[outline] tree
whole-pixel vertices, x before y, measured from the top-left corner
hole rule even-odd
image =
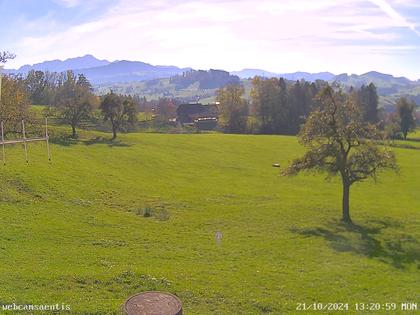
[[[359,108],[349,97],[341,92],[336,92],[330,87],[325,87],[317,97],[321,106],[311,114],[299,134],[299,142],[308,149],[304,156],[293,161],[289,167],[284,171],[282,175],[293,175],[306,170],[325,171],[330,176],[340,175],[343,189],[342,204],[342,218],[344,222],[351,223],[350,210],[350,188],[352,184],[371,178],[375,179],[380,170],[390,168],[396,171],[397,167],[394,154],[390,151],[377,145],[375,139],[378,135],[378,130],[376,126],[364,122]]]
[[[311,84],[303,80],[301,81],[297,81],[290,87],[289,92],[289,114],[287,118],[288,123],[287,134],[297,134],[306,118],[312,110],[314,105],[314,98],[318,92],[318,90],[315,84]]]
[[[220,104],[221,116],[227,132],[237,133],[241,133],[247,131],[248,113],[248,105],[247,101],[243,97],[245,92],[243,87],[239,85],[235,84],[229,84],[223,88],[219,89],[217,93],[217,100]]]
[[[5,51],[0,51],[0,63],[6,63],[8,60],[16,58],[15,57],[15,55],[9,52]],[[2,91],[2,72],[1,74],[2,67],[0,67],[0,99],[1,101]]]
[[[8,60],[13,59],[17,56],[7,51],[1,51],[0,54],[0,63],[6,63]]]
[[[379,119],[378,117],[378,113],[379,99],[376,86],[372,83],[366,86],[364,85],[356,92],[358,100],[359,105],[362,111],[364,121],[372,123],[377,123]]]
[[[156,113],[156,118],[159,123],[168,123],[169,119],[172,118],[176,117],[176,106],[173,101],[173,100],[166,98],[160,98],[158,101]]]
[[[0,102],[0,119],[4,124],[5,135],[8,133],[20,133],[21,129],[21,120],[30,120],[31,117],[29,109],[30,103],[29,98],[25,89],[23,80],[18,77],[10,76],[5,76],[2,81],[2,96]]]
[[[415,129],[416,125],[416,120],[415,116],[416,104],[412,101],[409,100],[405,97],[399,98],[396,104],[399,124],[402,133],[405,141],[407,137],[408,132],[412,131]]]
[[[285,80],[276,78],[264,79],[260,77],[255,77],[252,82],[251,98],[252,98],[253,111],[260,125],[260,132],[270,134],[297,134],[302,124],[311,111],[315,104],[314,97],[318,92],[323,84],[321,81],[312,84],[304,81],[297,81],[293,84],[287,84]]]
[[[289,126],[290,120],[287,119],[292,117],[290,110],[290,104],[287,92],[286,84],[284,80],[275,78],[266,79],[259,77],[255,77],[252,82],[253,88],[252,86],[251,94],[253,110],[260,124],[260,129],[262,133],[270,134],[285,133]]]
[[[77,81],[77,85],[78,85],[90,91],[93,91],[93,88],[90,82],[86,77],[84,74],[79,74],[78,77]]]
[[[44,72],[40,71],[30,70],[25,80],[26,88],[29,94],[30,98],[32,104],[46,104],[46,95],[47,83]]]
[[[82,122],[89,119],[96,100],[96,98],[89,88],[85,84],[81,85],[80,75],[77,79],[72,71],[68,71],[66,79],[62,85],[57,90],[55,98],[56,98],[56,103],[58,110],[58,117],[65,123],[69,124],[72,129],[72,136],[74,139],[77,135],[76,128],[80,127]]]
[[[114,140],[117,136],[117,131],[123,131],[128,125],[132,125],[136,122],[137,118],[135,104],[132,97],[129,96],[127,97],[115,94],[112,91],[103,97],[100,107],[105,121],[111,121],[113,135],[112,140]]]

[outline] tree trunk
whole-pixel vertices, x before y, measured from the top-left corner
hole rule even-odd
[[[117,135],[117,131],[115,126],[113,126],[112,131],[113,131],[113,135],[112,140],[116,139]]]
[[[343,178],[343,190],[342,209],[343,213],[342,220],[347,223],[351,223],[350,210],[350,184],[348,180]]]
[[[76,138],[77,135],[76,130],[76,126],[72,125],[72,138]]]

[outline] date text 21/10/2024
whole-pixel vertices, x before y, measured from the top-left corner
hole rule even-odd
[[[367,303],[356,303],[352,305],[349,303],[297,303],[296,308],[297,311],[349,311],[353,310],[358,311],[372,311],[370,312],[379,311],[398,311],[396,310],[405,311],[419,311],[418,303],[414,302],[392,303],[375,303],[369,302]]]

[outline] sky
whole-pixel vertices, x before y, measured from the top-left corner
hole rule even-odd
[[[253,68],[280,73],[300,71],[314,72],[329,71],[335,73],[361,74],[370,71],[378,71],[420,80],[420,0],[83,0],[0,0],[1,25],[0,30],[0,49],[14,52],[18,57],[7,65],[7,69],[49,60],[63,59],[91,54],[100,59],[115,60],[136,60],[158,65],[172,65],[197,69],[222,69],[230,71]]]

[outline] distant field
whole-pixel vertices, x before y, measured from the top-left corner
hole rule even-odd
[[[408,134],[407,139],[407,141],[398,140],[394,140],[390,143],[392,143],[392,146],[403,148],[414,149],[420,150],[420,130],[418,130],[414,132]]]
[[[420,151],[413,149],[395,148],[401,169],[399,175],[385,173],[376,185],[371,182],[355,186],[352,191],[352,216],[358,227],[349,230],[340,224],[340,186],[338,181],[325,182],[322,175],[285,178],[278,176],[279,170],[271,167],[272,163],[280,163],[282,167],[303,151],[294,137],[207,134],[203,135],[132,134],[121,136],[119,141],[113,144],[107,140],[109,135],[97,133],[82,133],[82,140],[77,143],[64,138],[52,145],[53,163],[47,163],[45,148],[40,144],[30,146],[30,165],[25,165],[21,147],[7,148],[8,165],[2,168],[0,186],[1,283],[0,288],[1,304],[13,303],[28,304],[63,303],[70,304],[74,314],[118,314],[123,300],[136,292],[155,289],[169,291],[178,295],[184,304],[185,314],[274,314],[295,313],[296,303],[329,302],[350,303],[350,310],[356,302],[394,303],[419,301],[420,265]],[[153,217],[144,217],[145,207],[151,209]],[[221,240],[217,243],[215,234],[221,232]]]
[[[420,140],[420,129],[417,129],[416,132],[409,134],[409,138],[416,139],[416,140]]]
[[[107,84],[101,84],[95,87],[95,93],[102,95],[107,94],[111,88],[115,93],[145,96],[148,100],[157,100],[160,98],[175,98],[188,99],[191,101],[196,101],[198,97],[202,100],[206,100],[211,102],[214,98],[216,93],[216,89],[201,89],[198,82],[192,84],[186,88],[180,89],[176,88],[175,84],[170,83],[170,79],[157,79],[157,80],[138,82]]]

